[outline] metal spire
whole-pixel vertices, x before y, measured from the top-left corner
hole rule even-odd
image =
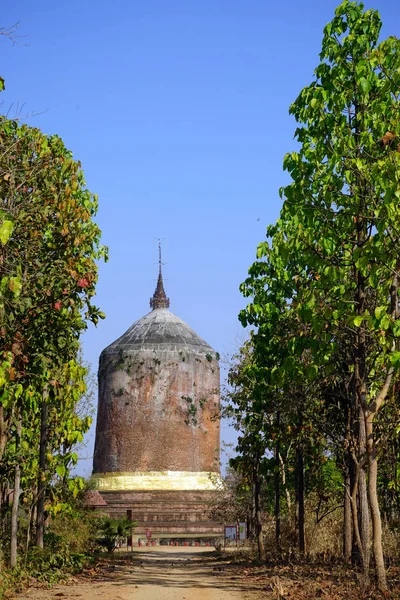
[[[161,242],[159,242],[159,270],[157,284],[152,298],[150,298],[150,306],[153,310],[163,308],[169,308],[170,304],[170,299],[167,297],[164,289],[162,273],[162,259]]]

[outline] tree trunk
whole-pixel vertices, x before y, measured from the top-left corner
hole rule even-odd
[[[363,554],[364,550],[360,534],[360,530],[358,510],[358,492],[359,474],[360,470],[358,465],[355,465],[354,471],[351,475],[351,493],[350,498],[352,511],[353,539],[355,548],[354,555],[358,560],[355,564],[364,565],[366,560]]]
[[[14,474],[14,483],[13,498],[11,516],[11,532],[10,555],[10,564],[11,568],[15,568],[17,565],[18,532],[18,516],[19,504],[20,490],[21,472],[19,459],[16,462]],[[16,444],[16,450],[18,450],[20,446],[20,441],[22,430],[22,417],[19,413],[17,417]]]
[[[344,464],[345,468],[344,475],[344,507],[343,530],[343,555],[346,562],[350,563],[353,557],[354,539],[352,523],[352,510],[351,497],[354,480],[355,467],[352,452],[352,436],[354,433],[354,417],[353,402],[354,395],[349,395],[347,386],[346,389],[346,404],[347,416],[346,431],[344,449]]]
[[[365,461],[367,449],[366,444],[366,432],[363,412],[360,408],[359,448],[359,458],[363,463],[360,469],[358,488],[358,508],[360,535],[363,548],[363,556],[365,561],[364,568],[365,573],[368,573],[370,562],[370,539],[369,516],[368,496],[367,487],[366,466]]]
[[[399,462],[400,465],[400,444],[398,440],[394,440],[394,460],[392,477],[394,484],[394,499],[395,497],[394,504],[395,502],[394,510],[397,514],[398,518],[400,518],[400,495],[399,474],[397,466]]]
[[[304,460],[303,451],[300,447],[296,449],[296,501],[298,509],[298,542],[300,555],[303,559],[305,555],[305,519],[304,496]]]
[[[257,528],[256,523],[257,519],[256,514],[256,509],[255,498],[256,494],[255,489],[255,479],[253,475],[252,490],[252,494],[251,498],[252,502],[251,511],[251,539],[254,541],[258,540],[257,539]]]
[[[29,514],[29,522],[26,537],[25,555],[24,562],[24,568],[26,568],[27,563],[28,555],[33,527],[35,520],[34,521],[35,506],[36,506],[35,502],[33,502],[30,507]]]
[[[286,485],[286,478],[285,465],[281,454],[279,455],[281,470],[281,477],[282,485],[285,491],[287,510],[289,517],[291,517],[291,500],[290,493]]]
[[[351,493],[350,482],[350,474],[348,473],[345,477],[344,504],[343,536],[343,553],[345,561],[349,563],[351,561],[352,553],[352,527],[351,506],[351,502],[350,497]]]
[[[352,468],[350,472],[351,490],[351,494],[350,498],[351,502],[352,524],[353,528],[353,538],[352,561],[354,565],[360,565],[363,569],[363,583],[364,587],[368,587],[369,583],[369,568],[368,570],[369,560],[365,553],[368,550],[363,543],[361,536],[361,521],[359,513],[359,502],[360,498],[359,489],[361,467],[353,455]]]
[[[47,391],[45,387],[42,396],[41,419],[40,446],[39,447],[39,472],[37,490],[38,488],[37,505],[36,532],[36,545],[42,549],[44,546],[44,511],[45,501],[46,479],[46,462],[47,440]]]
[[[259,560],[265,562],[265,552],[263,536],[262,518],[261,511],[261,501],[260,503],[261,495],[260,490],[259,467],[259,462],[257,459],[256,465],[254,469],[253,475],[254,481],[254,500],[256,523],[255,521],[256,529],[256,534]]]
[[[7,436],[7,426],[6,421],[4,417],[4,410],[3,406],[0,406],[0,464],[1,464],[6,444]]]
[[[352,541],[351,560],[353,566],[359,566],[363,568],[365,584],[366,586],[368,581],[369,559],[369,515],[366,482],[365,465],[361,466],[359,460],[363,461],[365,457],[365,429],[360,434],[360,426],[359,411],[354,397],[352,409],[352,423],[351,428],[352,432],[349,438],[348,466],[350,485],[350,495],[349,499],[351,508]]]
[[[279,555],[280,551],[280,542],[281,528],[280,505],[280,445],[279,440],[276,445],[275,452],[274,484],[275,504],[274,508],[275,522],[275,528],[276,550]],[[279,429],[280,421],[280,415],[278,411],[277,416],[277,426]]]
[[[373,431],[373,415],[366,413],[366,420],[367,446],[368,453],[369,473],[368,484],[369,500],[371,509],[373,540],[374,555],[378,586],[379,590],[383,591],[387,589],[386,573],[385,569],[382,542],[382,529],[377,490],[377,480],[378,466]]]
[[[367,401],[366,342],[365,328],[361,326],[357,330],[354,358],[354,394],[353,405],[354,425],[353,437],[354,441],[358,440],[357,458],[358,464],[358,482],[357,505],[359,538],[356,543],[360,552],[359,558],[362,564],[365,586],[369,586],[369,517],[365,462],[366,454],[366,436],[363,409]],[[366,299],[365,290],[365,279],[361,273],[355,270],[355,278],[357,285],[355,303],[357,312],[360,316],[364,316]],[[360,215],[357,219],[358,247],[362,247],[366,236],[364,219]]]

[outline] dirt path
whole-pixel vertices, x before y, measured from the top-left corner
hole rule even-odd
[[[211,552],[204,549],[157,547],[155,548],[137,548],[127,560],[120,560],[116,557],[115,564],[85,580],[78,579],[68,585],[58,585],[49,590],[31,588],[17,599],[19,600],[56,600],[60,598],[67,600],[202,600],[256,600],[261,598],[259,588],[243,580],[232,568],[217,561]]]

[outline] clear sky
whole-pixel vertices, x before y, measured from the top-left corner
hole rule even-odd
[[[311,81],[321,45],[323,26],[332,19],[337,0],[116,0],[107,3],[101,0],[2,0],[1,27],[19,22],[20,44],[15,46],[0,38],[1,74],[6,79],[6,91],[1,94],[4,113],[23,116],[33,113],[28,122],[48,133],[58,133],[82,164],[89,189],[99,195],[98,222],[103,232],[103,243],[110,247],[110,261],[100,267],[97,302],[108,318],[88,330],[83,341],[85,357],[96,371],[100,351],[149,310],[148,304],[157,276],[155,238],[165,238],[165,279],[172,310],[222,355],[231,354],[244,334],[236,316],[245,303],[237,289],[255,256],[256,244],[264,238],[266,225],[277,218],[280,208],[278,188],[288,180],[281,167],[284,154],[293,148],[294,121],[287,109],[303,87]],[[400,35],[399,0],[368,0],[364,5],[379,9],[384,25],[381,36]],[[90,474],[90,459],[81,466],[82,473]],[[222,438],[231,439],[231,434],[225,425]]]

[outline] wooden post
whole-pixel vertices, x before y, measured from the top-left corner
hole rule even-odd
[[[133,551],[133,542],[132,529],[130,530],[130,534],[131,535],[127,536],[127,550],[129,549],[129,545],[131,547],[131,551]],[[129,509],[127,511],[127,519],[132,522],[132,511],[133,510]]]

